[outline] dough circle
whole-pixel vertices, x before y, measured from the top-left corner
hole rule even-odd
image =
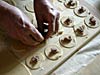
[[[81,17],[85,17],[89,15],[89,10],[84,6],[78,6],[78,7],[74,9],[74,14],[77,16]],[[78,10],[82,7],[87,11],[85,11],[82,13],[78,13]]]
[[[60,21],[63,26],[68,27],[73,27],[74,25],[74,18],[71,16],[65,16],[63,17],[62,17]],[[69,25],[64,22],[68,19],[70,19],[72,22],[69,23]]]
[[[59,39],[60,44],[64,47],[69,48],[71,48],[75,46],[76,45],[76,41],[75,36],[69,34],[66,34],[62,35]],[[64,43],[61,41],[65,39],[63,38],[69,37],[70,36],[72,40],[68,43]]]
[[[69,7],[68,2],[72,0],[66,0],[64,3],[65,7],[68,8],[73,9],[77,7],[78,5],[78,1],[74,0],[72,1],[76,4],[74,6],[70,6]]]
[[[88,35],[88,31],[86,25],[83,23],[79,23],[79,24],[74,26],[74,31],[77,37],[78,36],[83,37],[87,35]],[[78,32],[77,29],[81,31],[83,31],[81,35],[81,32]]]
[[[33,1],[29,1],[25,6],[26,11],[33,13],[34,13],[34,6],[33,8],[34,4],[33,6]]]
[[[28,67],[33,70],[38,69],[42,66],[42,63],[44,59],[45,59],[43,54],[39,53],[35,53],[34,55],[30,56],[27,58],[26,57],[25,63],[27,66]],[[33,67],[32,64],[30,64],[30,62],[32,58],[32,57],[36,57],[37,55],[39,58],[39,59],[35,65]]]
[[[100,26],[99,18],[98,20],[95,16],[91,15],[89,15],[85,18],[84,22],[88,27],[92,28],[96,28]],[[96,25],[92,25],[88,22],[90,22],[90,18],[93,16],[96,21]]]
[[[46,57],[51,60],[56,60],[60,58],[63,54],[62,48],[61,50],[57,45],[48,45],[45,49],[44,54],[45,52]],[[56,49],[56,50],[59,52],[53,55],[51,57],[50,54],[52,48]]]

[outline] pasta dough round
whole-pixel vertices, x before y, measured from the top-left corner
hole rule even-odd
[[[78,1],[74,0],[66,0],[65,4],[64,2],[65,7],[73,9],[77,7],[78,3]]]
[[[35,53],[34,55],[28,57],[25,62],[28,67],[33,70],[40,68],[42,65],[42,61],[43,63],[44,58],[43,54],[39,53]]]
[[[75,16],[76,15],[80,17],[85,17],[89,14],[89,10],[84,6],[78,6],[78,7],[74,9]]]
[[[74,25],[74,18],[71,16],[65,16],[61,18],[61,22],[63,26],[68,27],[73,27]]]
[[[29,1],[25,6],[25,9],[29,12],[34,13],[34,6],[33,8],[34,4],[33,6],[33,1]]]
[[[82,37],[87,35],[88,33],[86,25],[82,23],[78,23],[80,24],[74,26],[74,29],[76,36],[81,36]]]
[[[68,48],[74,47],[76,45],[76,41],[75,36],[73,36],[69,34],[66,34],[62,35],[59,39],[60,44],[65,47]]]
[[[63,52],[57,45],[48,45],[45,49],[44,54],[45,52],[46,57],[51,60],[56,60],[60,58],[62,56]]]
[[[98,19],[94,16],[92,15],[90,15],[86,17],[84,21],[87,26],[91,28],[98,28],[96,27],[100,26],[100,24],[99,19]]]

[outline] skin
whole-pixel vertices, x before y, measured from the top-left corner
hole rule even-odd
[[[52,34],[53,32],[57,32],[58,30],[59,25],[58,24],[58,20],[59,16],[58,12],[54,9],[48,0],[34,0],[34,4],[37,22],[38,22],[38,30],[33,26],[35,25],[32,25],[29,18],[19,9],[18,8],[8,4],[9,3],[3,2],[5,1],[0,1],[0,28],[4,31],[5,31],[6,34],[12,38],[15,38],[13,39],[19,40],[24,44],[32,46],[35,46],[41,43],[44,39],[43,35],[44,37],[45,35],[45,38],[49,38]],[[48,31],[47,34],[44,35],[44,33],[43,31],[45,28],[49,30]],[[48,25],[42,24],[44,23],[48,23]],[[41,10],[41,9],[42,6],[43,10]],[[55,29],[53,28],[54,26],[55,28]],[[43,12],[39,12],[41,11],[42,11]],[[44,8],[45,6],[45,10]]]
[[[46,39],[50,37],[50,36],[58,31],[59,26],[58,22],[59,18],[59,14],[57,10],[50,4],[49,0],[34,0],[34,8],[35,12],[38,25],[38,30],[40,31],[43,36],[44,34],[44,36]],[[48,29],[48,31],[45,35],[44,29]],[[47,23],[47,25],[43,24],[46,23]]]

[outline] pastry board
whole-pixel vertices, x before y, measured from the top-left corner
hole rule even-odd
[[[35,49],[37,51],[35,52],[42,53],[45,57],[45,59],[42,63],[42,64],[41,68],[40,68],[36,70],[31,70],[31,73],[34,75],[49,75],[51,73],[67,60],[67,59],[85,45],[94,37],[100,32],[100,26],[94,29],[88,27],[88,35],[83,37],[77,37],[74,32],[73,29],[73,28],[64,27],[61,23],[60,21],[62,16],[66,15],[70,16],[74,16],[75,20],[75,24],[77,24],[84,21],[84,18],[79,17],[77,16],[73,13],[73,9],[66,8],[63,3],[61,3],[55,0],[53,4],[54,4],[54,5],[60,12],[60,18],[59,23],[60,25],[59,32],[62,31],[63,31],[63,34],[57,36],[57,34],[54,35],[50,38],[44,43],[39,46]],[[59,59],[54,61],[52,60],[50,60],[46,57],[44,51],[45,53],[45,48],[50,45],[55,45],[59,46],[62,51],[63,49],[63,54]],[[71,34],[76,37],[76,43],[75,47],[70,48],[66,48],[60,45],[59,41],[59,37],[63,35],[64,34]],[[33,52],[32,51],[30,55],[34,55],[34,50]],[[88,6],[87,8],[89,9]]]
[[[16,56],[15,58],[13,54],[9,52],[9,48],[8,48],[6,43],[6,39],[5,35],[1,35],[1,32],[0,35],[0,75],[32,75],[29,70],[24,64],[19,62],[16,58]]]
[[[25,56],[23,49],[22,52],[22,56],[18,55],[19,53],[20,55],[20,51],[17,51],[17,50],[14,52],[15,49],[11,47],[12,45],[12,41],[10,44],[9,42],[10,47],[9,48],[16,57],[17,58],[22,58],[22,57],[24,53],[25,59],[23,60],[18,59],[18,61],[19,61],[27,67],[26,63],[25,63],[27,58],[31,57],[29,56],[34,56],[34,54],[39,53],[37,54],[42,54],[44,59],[43,59],[41,67],[37,69],[33,70],[29,68],[29,69],[32,74],[33,75],[49,75],[61,65],[67,60],[75,53],[78,51],[90,41],[97,35],[98,35],[99,32],[100,34],[100,25],[99,23],[99,27],[95,28],[91,28],[87,27],[88,35],[84,36],[85,37],[76,36],[74,31],[73,28],[74,27],[66,27],[62,25],[61,20],[62,16],[70,16],[74,17],[75,22],[74,24],[76,25],[80,23],[84,23],[84,19],[86,18],[80,17],[75,15],[74,10],[75,9],[70,9],[65,7],[63,1],[62,3],[58,1],[61,1],[59,0],[53,0],[53,5],[59,10],[60,14],[59,25],[60,25],[59,30],[58,32],[63,32],[63,33],[59,35],[57,34],[59,33],[55,34],[47,40],[46,41],[42,43],[38,46],[35,48],[31,48],[33,47],[26,49],[28,48],[23,48],[27,50],[27,51],[30,50]],[[47,46],[51,46],[50,45],[58,46],[63,52],[62,56],[57,60],[52,60],[48,59],[45,55],[45,50]],[[70,48],[66,48],[59,43],[59,38],[63,35],[65,34],[69,34],[74,36],[75,38],[76,45],[75,46]],[[32,12],[32,13],[27,11],[26,9],[24,10],[25,9],[21,9],[25,11],[25,13],[27,13],[31,20],[33,24],[36,24],[36,19],[34,18],[33,20],[33,17],[36,17],[33,15],[35,15],[33,11]],[[80,0],[78,4],[78,5],[85,5],[85,6],[86,7],[89,9],[91,9],[91,6],[90,5],[86,5],[85,4],[85,2]],[[94,12],[90,10],[91,13],[95,15],[93,16],[96,16],[97,18],[98,15],[94,13]],[[18,46],[20,45],[15,44]],[[31,16],[29,15],[32,14]],[[16,41],[15,43],[17,43]],[[23,1],[24,3],[24,0]]]
[[[88,65],[84,68],[80,70],[80,71],[75,74],[76,75],[95,75],[93,74],[99,75],[100,73],[100,69],[98,68],[100,68],[99,64],[100,65],[99,61],[100,63],[100,58],[99,60],[100,56],[100,55],[98,55],[94,58],[95,59],[91,61],[89,65]]]

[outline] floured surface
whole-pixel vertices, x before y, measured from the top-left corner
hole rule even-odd
[[[0,32],[0,75],[32,75],[27,67],[18,61],[14,56],[14,55],[9,52],[9,47],[7,45],[7,40],[8,38]]]
[[[36,70],[32,70],[32,72],[31,70],[32,74],[39,75],[37,74],[42,75],[47,75],[53,71],[59,66],[66,60],[67,60],[68,57],[83,46],[84,45],[92,38],[93,38],[93,36],[99,32],[100,28],[100,27],[99,27],[95,29],[87,28],[88,34],[82,37],[76,36],[74,32],[73,27],[72,28],[66,27],[64,27],[61,23],[61,21],[60,21],[63,16],[73,16],[74,20],[74,26],[79,24],[83,24],[84,22],[84,18],[83,18],[76,16],[73,10],[73,9],[66,8],[63,3],[62,1],[61,3],[55,0],[54,2],[54,6],[56,6],[58,10],[59,10],[61,15],[60,16],[59,24],[60,24],[59,32],[62,31],[62,34],[58,35],[58,33],[54,35],[46,41],[45,40],[45,44],[44,42],[42,46],[42,44],[35,49],[36,50],[38,50],[36,51],[44,54],[44,49],[45,51],[46,46],[52,45],[56,45],[60,47],[63,51],[63,55],[57,60],[55,61],[49,60],[47,57],[44,61],[42,67]],[[62,46],[61,45],[59,42],[59,37],[60,37],[65,34],[66,34],[69,33],[73,35],[74,37],[75,35],[76,41],[76,46],[71,48],[66,48]],[[31,52],[31,56],[33,54],[34,56],[34,52],[32,54]]]
[[[87,66],[82,69],[78,72],[72,75],[100,75],[100,58],[99,60],[100,56],[99,54],[97,57],[95,57],[93,61]]]
[[[100,73],[100,69],[98,68],[100,68],[99,64],[100,60],[99,61],[100,55],[100,34],[94,38],[91,42],[88,43],[90,44],[88,44],[81,49],[78,53],[74,55],[68,60],[63,64],[55,71],[54,71],[52,75],[55,75],[53,74],[58,75],[89,75],[93,74],[94,75],[95,72],[95,75],[99,75]]]

